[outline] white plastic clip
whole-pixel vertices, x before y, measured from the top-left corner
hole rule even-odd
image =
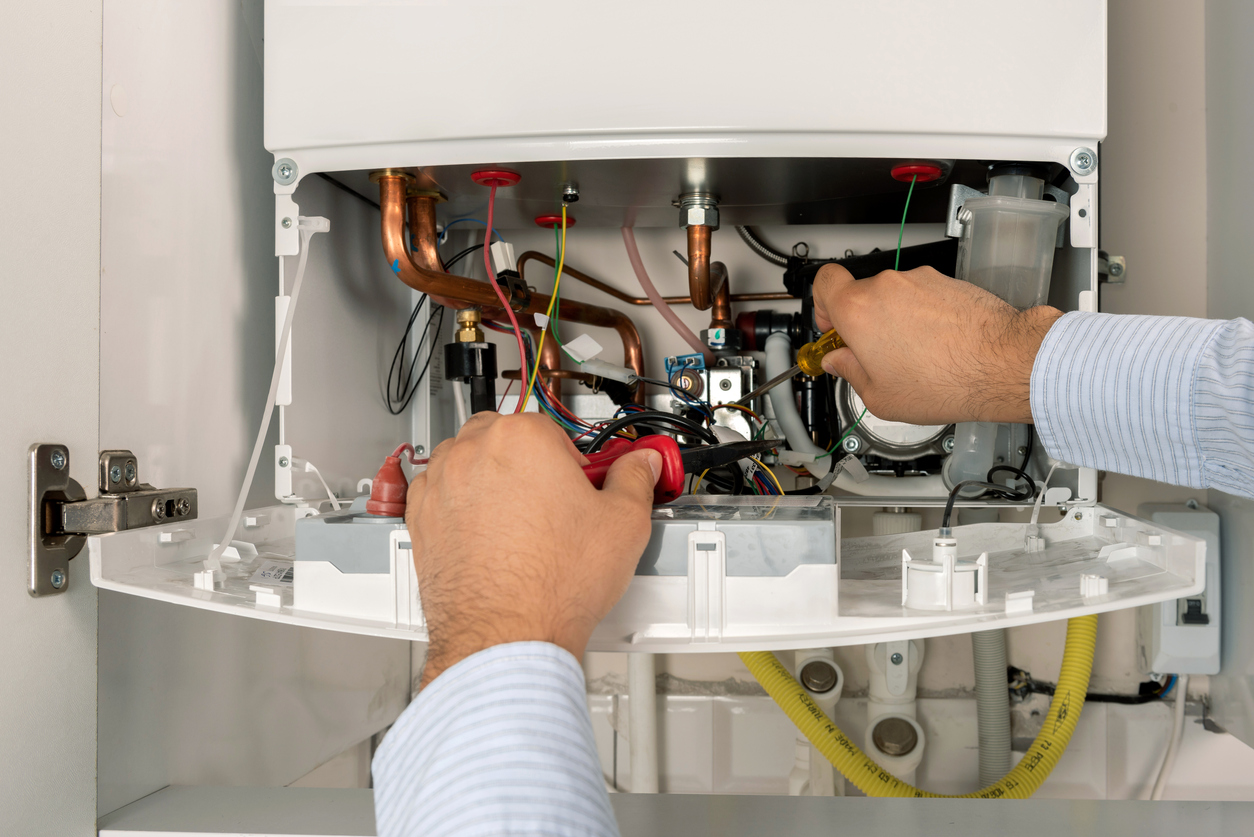
[[[1080,581],[1080,594],[1084,599],[1107,595],[1109,581],[1106,577],[1094,574],[1082,574]]]

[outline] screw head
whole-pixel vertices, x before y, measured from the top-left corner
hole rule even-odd
[[[1070,156],[1070,167],[1073,174],[1083,176],[1091,174],[1096,170],[1098,161],[1096,152],[1089,148],[1085,147],[1080,147],[1073,150]]]
[[[122,476],[122,468],[118,465],[111,465],[109,472],[109,478],[112,483],[120,483]]]
[[[50,461],[54,469],[60,470],[64,468],[66,464],[66,457],[65,452],[59,449],[55,449],[51,452]]]
[[[55,589],[61,589],[65,586],[67,579],[66,575],[60,568],[52,571],[50,578],[50,582]]]
[[[890,658],[890,662],[894,665],[900,665],[904,660],[902,653],[893,653]]]
[[[290,462],[289,457],[283,456],[278,459],[278,465],[282,468],[286,468],[290,466]]]
[[[1079,511],[1077,511],[1074,515],[1074,519],[1078,521],[1082,520],[1083,518],[1083,512]]]
[[[947,453],[952,453],[955,447],[955,437],[952,435],[947,435],[942,441],[942,449]]]
[[[281,221],[281,226],[286,229],[290,229],[292,225],[292,219],[289,217],[284,217]]]
[[[861,439],[857,436],[851,435],[845,439],[842,445],[844,450],[850,453],[855,453],[859,451],[862,445]]]
[[[190,511],[190,501],[185,497],[178,500],[175,506],[176,513],[180,516],[187,515]]]
[[[272,176],[275,181],[281,185],[289,185],[296,181],[298,170],[295,162],[289,158],[283,158],[275,162],[272,171]]]
[[[579,200],[580,194],[577,186],[570,184],[566,184],[563,188],[562,200],[566,203],[573,203]]]
[[[162,520],[166,517],[165,508],[165,503],[161,498],[157,498],[152,501],[151,508],[152,517],[156,520]]]
[[[834,689],[838,682],[838,675],[836,669],[830,662],[823,660],[811,660],[801,670],[799,678],[803,686],[808,690],[817,694],[827,693]]]
[[[125,466],[125,478],[128,483],[134,482],[137,476],[137,472],[135,463],[131,461],[128,461]]]
[[[415,446],[415,454],[421,455],[425,453],[425,446],[419,444]]]
[[[1022,456],[1027,453],[1027,446],[1018,446],[1017,451],[1018,455]]]
[[[1108,270],[1110,276],[1119,276],[1123,274],[1124,270],[1124,266],[1119,263],[1116,262],[1109,264]]]
[[[732,383],[730,379],[723,378],[720,382],[720,388],[723,390],[730,390],[732,387]]]

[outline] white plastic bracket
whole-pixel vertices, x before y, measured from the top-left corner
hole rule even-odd
[[[276,445],[274,449],[275,485],[275,497],[281,501],[293,496],[293,485],[291,461],[292,455],[292,449],[290,445]]]
[[[275,194],[275,216],[274,220],[275,238],[275,256],[293,256],[299,254],[300,239],[298,230],[299,218],[299,207],[293,200],[290,191],[287,194]]]
[[[726,539],[724,534],[716,530],[713,521],[700,521],[697,529],[688,535],[688,625],[693,641],[718,641],[721,637],[725,623],[724,608],[724,597],[726,562]]]
[[[282,597],[280,592],[276,588],[264,585],[250,585],[249,589],[256,594],[256,606],[261,607],[279,609],[282,605]]]
[[[1095,211],[1096,184],[1088,183],[1080,183],[1076,192],[1070,199],[1070,223],[1071,245],[1075,248],[1094,248],[1096,239],[1095,232]]]
[[[909,683],[911,664],[911,642],[907,640],[898,640],[883,643],[886,686],[890,695],[899,697],[905,695]],[[900,656],[900,663],[894,663],[893,659],[895,654]]]

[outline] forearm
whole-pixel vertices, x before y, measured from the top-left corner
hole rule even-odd
[[[1050,455],[1069,463],[1198,488],[1213,488],[1254,497],[1254,327],[1246,320],[1219,321],[1174,317],[1126,316],[1073,312],[1060,318],[1047,333],[1034,362],[1031,380],[1031,409],[1039,438]]]
[[[410,835],[537,833],[560,835],[618,835],[606,791],[587,709],[583,674],[572,654],[550,643],[521,642],[489,648],[452,665],[424,689],[391,729],[374,760],[375,802],[379,835]]]

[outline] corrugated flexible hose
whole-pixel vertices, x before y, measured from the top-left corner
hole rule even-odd
[[[1019,764],[998,781],[980,790],[959,796],[969,798],[1028,798],[1041,786],[1063,754],[1078,722],[1088,688],[1096,640],[1097,616],[1085,616],[1069,619],[1060,677],[1041,731]],[[771,652],[743,652],[739,656],[762,686],[821,753],[851,782],[869,797],[945,797],[918,789],[896,778],[867,755],[829,719]]]
[[[979,777],[982,786],[992,785],[1011,769],[1012,742],[1007,671],[1008,663],[1005,629],[988,630],[971,633],[976,688],[979,750]]]

